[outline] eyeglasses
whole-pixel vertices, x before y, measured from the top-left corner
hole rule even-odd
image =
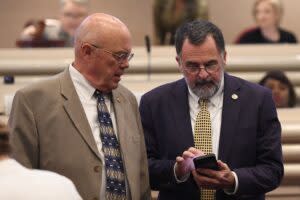
[[[206,65],[201,65],[197,63],[187,63],[185,67],[185,69],[188,73],[193,74],[199,74],[199,71],[200,73],[201,69],[203,69],[209,74],[211,74],[215,72],[219,69],[219,65],[213,61],[213,62],[205,64]]]
[[[87,43],[94,47],[103,51],[112,55],[115,60],[120,64],[125,62],[126,61],[130,61],[134,55],[133,53],[127,52],[119,52],[115,53],[106,49],[100,47],[96,45],[89,43]]]

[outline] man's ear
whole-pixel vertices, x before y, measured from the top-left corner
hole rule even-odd
[[[177,64],[178,62],[178,67],[181,73],[182,72],[183,72],[182,64],[182,60],[181,60],[179,55],[177,55],[176,58]]]
[[[223,58],[222,58],[225,65],[226,65],[227,59],[227,53],[228,52],[224,51],[223,56]]]
[[[82,54],[84,57],[89,56],[91,55],[92,51],[92,49],[90,45],[86,44],[82,44],[81,46],[81,50]]]

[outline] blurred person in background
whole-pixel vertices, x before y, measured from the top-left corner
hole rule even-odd
[[[294,34],[286,30],[281,28],[280,25],[281,19],[283,15],[283,6],[281,0],[256,0],[253,7],[253,16],[256,23],[256,27],[249,28],[240,33],[238,37],[234,43],[241,44],[252,44],[259,43],[257,44],[264,43],[268,44],[277,43],[297,43],[297,40]]]
[[[60,0],[60,14],[59,19],[29,20],[25,25],[25,27],[17,41],[17,46],[22,47],[73,47],[74,35],[75,30],[83,20],[88,14],[88,0]]]
[[[165,45],[170,45],[174,44],[174,38],[176,29],[184,22],[190,21],[201,18],[202,19],[208,19],[208,11],[207,0],[155,0],[154,5],[154,19],[155,33],[157,42],[155,43],[162,45],[167,44]]]
[[[280,108],[295,107],[296,103],[296,95],[293,84],[291,82],[288,78],[284,73],[283,71],[277,70],[271,70],[265,75],[259,83],[259,84],[264,86],[272,90],[273,99],[277,108]]]

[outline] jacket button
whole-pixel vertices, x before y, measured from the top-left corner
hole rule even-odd
[[[100,166],[95,166],[94,168],[94,172],[98,172],[96,173],[100,172]],[[95,198],[94,197],[94,199],[95,199]],[[96,199],[97,199],[97,198],[96,197]]]

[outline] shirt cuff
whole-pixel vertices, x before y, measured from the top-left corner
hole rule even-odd
[[[238,178],[235,172],[232,171],[233,174],[235,179],[235,186],[233,191],[230,189],[224,189],[224,192],[229,195],[235,195],[238,189]]]
[[[190,175],[190,173],[189,173],[184,176],[180,178],[177,177],[175,170],[176,168],[177,164],[176,162],[173,168],[174,176],[177,183],[182,183],[187,181]]]

